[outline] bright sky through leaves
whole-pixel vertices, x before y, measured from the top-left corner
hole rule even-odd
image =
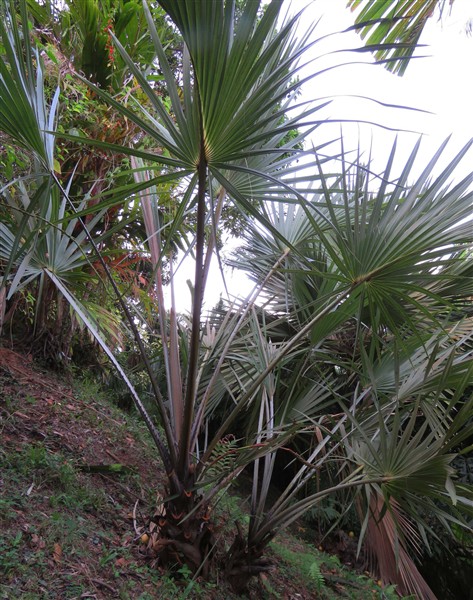
[[[396,130],[410,130],[416,133],[399,133],[374,126],[356,123],[344,123],[342,127],[345,149],[356,148],[358,141],[367,154],[372,146],[374,168],[383,169],[396,134],[402,149],[408,154],[421,133],[425,136],[418,159],[419,169],[423,167],[442,142],[452,133],[452,138],[443,158],[446,163],[473,135],[473,86],[470,73],[473,62],[473,37],[466,33],[468,21],[473,18],[473,0],[456,0],[450,11],[446,10],[441,22],[434,16],[426,26],[420,42],[427,47],[419,48],[416,54],[423,57],[412,60],[403,77],[391,74],[380,65],[374,65],[372,55],[339,51],[362,46],[362,42],[356,32],[338,33],[353,25],[355,16],[347,9],[345,0],[291,0],[287,9],[292,13],[307,5],[300,27],[306,27],[312,22],[319,21],[314,33],[314,39],[334,34],[314,47],[309,58],[317,58],[308,69],[321,70],[333,65],[342,65],[319,76],[304,86],[301,100],[310,100],[329,96],[334,98],[332,104],[322,111],[321,116],[337,120],[371,121]],[[177,310],[188,311],[190,304],[190,294],[185,281],[193,278],[193,263],[189,259],[178,269],[176,287]],[[210,309],[225,291],[216,260],[206,295],[206,307]],[[225,275],[230,294],[246,294],[251,288],[243,274],[229,271]],[[314,144],[339,137],[340,124],[324,125],[314,136]],[[387,108],[366,99],[352,97],[363,96],[385,103],[420,109],[425,112]],[[458,177],[465,176],[471,168],[472,161],[464,160]]]

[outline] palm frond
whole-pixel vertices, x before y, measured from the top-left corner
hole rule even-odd
[[[374,0],[348,0],[347,6],[357,13],[355,28],[359,31],[362,38],[366,38],[367,48],[371,50],[379,61],[385,62],[387,69],[398,74],[403,75],[418,45],[419,39],[427,22],[434,14],[438,7],[441,16],[446,4],[446,0],[411,0],[400,3],[394,0],[388,0],[381,2]]]

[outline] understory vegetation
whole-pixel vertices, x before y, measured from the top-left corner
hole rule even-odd
[[[0,419],[2,442],[0,453],[1,480],[0,495],[0,593],[3,598],[34,600],[38,598],[65,599],[84,597],[151,600],[158,597],[179,600],[183,598],[238,598],[224,582],[216,584],[194,575],[183,566],[176,570],[157,567],[146,555],[151,516],[156,510],[156,490],[163,484],[164,474],[159,460],[154,456],[152,439],[140,420],[116,407],[116,399],[93,380],[75,377],[72,382],[35,365],[25,356],[1,348],[0,389],[2,396]],[[315,596],[329,600],[348,596],[355,599],[396,598],[394,591],[369,578],[360,570],[345,567],[337,556],[318,549],[303,539],[304,531],[300,529],[283,533],[268,550],[278,568],[266,577],[252,583],[249,590],[250,597],[272,599],[293,597],[308,599]],[[223,495],[215,509],[214,521],[219,546],[223,548],[231,539],[232,519],[248,520],[249,516],[246,488],[234,485],[230,494]]]
[[[402,159],[394,142],[384,168],[374,173],[371,158],[345,147],[343,139],[317,143],[326,99],[306,103],[299,95],[307,77],[299,75],[318,34],[315,26],[301,34],[300,14],[282,19],[282,1],[98,0],[65,3],[10,0],[1,5],[0,38],[0,329],[5,360],[14,360],[5,348],[28,350],[39,362],[65,374],[86,373],[112,392],[123,413],[105,405],[96,390],[85,398],[69,393],[5,399],[2,408],[2,486],[22,491],[0,498],[5,505],[2,547],[5,593],[19,585],[25,594],[50,593],[57,586],[57,597],[80,597],[97,592],[124,597],[229,597],[238,594],[293,598],[291,576],[304,577],[308,597],[437,597],[423,576],[422,566],[443,545],[471,566],[473,495],[471,461],[473,442],[473,281],[472,174],[458,175],[471,156],[471,142],[447,161],[445,141],[427,163],[419,166],[420,139]],[[354,28],[370,38],[364,48],[402,74],[435,3],[424,1],[419,15],[376,14],[363,2]],[[254,285],[247,298],[224,296],[214,308],[203,310],[212,261],[245,275]],[[189,314],[178,314],[176,274],[183,258],[194,261],[195,277],[188,283],[192,304]],[[295,527],[311,532],[313,547],[281,544],[282,532]],[[348,561],[379,577],[379,584],[343,570],[339,559],[346,552]],[[81,568],[80,555],[92,551],[105,576]],[[65,554],[74,566],[54,583],[49,566],[65,564]],[[235,237],[237,251],[225,256],[224,235]],[[36,591],[29,590],[31,561],[37,570]],[[125,459],[131,450],[139,465],[135,471]],[[17,366],[1,371],[6,382]],[[104,419],[112,421],[119,429],[104,429]]]

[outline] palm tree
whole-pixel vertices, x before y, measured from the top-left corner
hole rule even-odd
[[[226,483],[227,477],[222,475],[204,501],[201,497],[200,473],[205,465],[196,458],[196,448],[214,378],[202,398],[199,392],[199,365],[202,303],[206,277],[217,238],[216,230],[225,197],[230,194],[241,211],[259,216],[255,206],[264,196],[266,185],[282,195],[288,183],[279,183],[278,176],[300,151],[300,140],[318,124],[309,118],[316,109],[292,104],[301,83],[293,80],[293,65],[302,53],[305,42],[296,40],[293,33],[296,18],[275,29],[282,3],[271,2],[258,22],[260,2],[248,2],[234,28],[234,5],[205,1],[196,5],[183,2],[162,2],[163,6],[179,26],[185,42],[182,90],[178,89],[149,11],[145,5],[145,12],[159,64],[168,88],[171,107],[166,106],[115,37],[116,48],[147,96],[150,107],[139,105],[141,115],[124,107],[100,88],[93,87],[96,94],[107,101],[125,117],[142,128],[161,150],[159,154],[133,148],[118,147],[104,141],[90,140],[95,147],[119,151],[147,161],[159,173],[150,180],[136,162],[137,185],[126,190],[129,195],[148,189],[142,200],[145,222],[152,228],[151,249],[155,265],[164,356],[167,372],[166,401],[145,355],[164,434],[159,431],[134,390],[130,387],[138,408],[149,427],[169,478],[169,486],[156,547],[162,559],[175,562],[176,555],[195,571],[205,562],[212,536],[208,521],[208,505]],[[181,365],[176,315],[172,307],[167,325],[162,291],[161,264],[170,247],[168,243],[160,244],[162,236],[159,212],[153,204],[148,208],[154,189],[171,181],[183,181],[182,195],[166,240],[172,240],[188,212],[195,207],[197,224],[193,247],[196,258],[193,317],[187,344],[187,361]],[[6,84],[3,90],[8,110],[3,129],[35,154],[48,182],[56,186],[75,220],[81,217],[55,172],[54,164],[40,142],[44,127],[37,124],[29,90],[16,89],[19,98],[24,98],[36,137],[23,138],[12,90]],[[101,338],[95,319],[79,301],[55,266],[43,262],[38,266],[42,277],[52,281],[101,343],[119,369],[118,363]],[[82,221],[87,242],[100,259],[142,350],[143,346],[131,314],[98,250],[96,242]],[[29,250],[22,239],[20,227],[6,252],[21,248],[18,258],[23,258]],[[13,259],[5,265],[4,282],[13,272],[15,282],[22,272]],[[5,79],[10,75],[11,65],[20,64],[19,52],[13,49],[4,68]],[[8,15],[13,37],[20,39],[19,29],[12,9]],[[307,130],[286,142],[287,133],[303,124]],[[44,197],[40,206],[48,222],[50,201]],[[207,32],[205,45],[195,34],[196,28]],[[21,21],[27,23],[25,4],[21,3]],[[248,190],[259,190],[259,197],[250,197]],[[21,80],[21,74],[13,73],[13,84]],[[102,203],[92,209],[97,213],[108,204]],[[27,241],[36,252],[33,235]],[[209,225],[212,232],[208,244],[206,240]],[[33,207],[27,206],[28,217]],[[32,64],[29,74],[36,72]],[[9,115],[16,119],[14,127]]]
[[[265,454],[262,479],[256,462],[248,547],[256,548],[325,495],[353,486],[352,500],[356,505],[369,548],[376,557],[383,580],[397,584],[399,590],[423,598],[433,598],[409,554],[420,551],[421,540],[426,540],[434,517],[446,524],[458,520],[457,509],[471,515],[471,487],[459,485],[456,493],[451,461],[472,433],[472,274],[471,175],[455,185],[446,186],[450,173],[471,147],[470,143],[439,176],[430,180],[442,147],[422,174],[416,178],[412,172],[417,146],[399,177],[391,178],[394,148],[385,171],[371,181],[369,165],[350,164],[346,158],[341,166],[342,176],[322,178],[323,193],[305,194],[299,205],[271,204],[272,225],[291,243],[277,271],[269,280],[266,275],[281,252],[280,241],[269,231],[248,225],[244,246],[233,263],[262,285],[266,315],[258,317],[258,337],[250,344],[248,330],[232,353],[232,369],[225,372],[227,389],[250,386],[259,371],[267,377],[260,393],[267,397],[258,404],[244,428],[248,433],[247,444],[293,426],[299,420],[306,421],[305,445],[303,427],[299,431],[299,469],[275,503],[268,507],[266,496],[274,466],[275,452]],[[306,486],[314,474],[331,473],[335,480],[319,479],[317,492],[307,496]]]

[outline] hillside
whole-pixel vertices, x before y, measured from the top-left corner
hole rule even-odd
[[[160,488],[161,466],[155,457],[145,429],[133,415],[126,414],[113,405],[99,386],[84,379],[78,384],[36,367],[29,358],[0,347],[0,466],[0,598],[14,600],[93,598],[97,600],[111,598],[150,600],[156,598],[179,598],[232,599],[237,597],[222,585],[192,579],[184,567],[177,578],[159,569],[147,555],[146,536],[151,516],[159,502],[156,492]],[[247,597],[272,599],[349,598],[395,598],[392,588],[384,590],[365,576],[342,567],[339,558],[320,551],[287,532],[273,543],[271,553],[275,568],[268,574],[254,581]],[[220,543],[225,544],[226,525],[245,517],[245,500],[236,493],[222,498],[215,515]],[[347,536],[340,548],[356,543]]]

